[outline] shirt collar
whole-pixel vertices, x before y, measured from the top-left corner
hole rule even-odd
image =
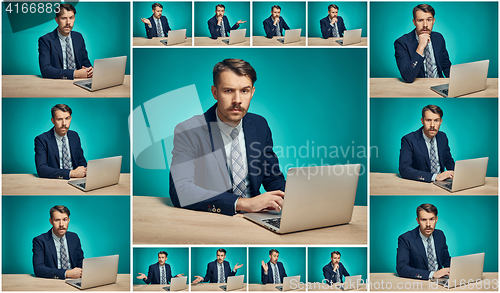
[[[58,29],[57,30],[58,36],[60,40],[65,42],[66,40],[66,38],[69,38],[70,43],[72,39],[71,38],[71,31],[70,33],[67,37],[65,36],[60,33]]]
[[[68,135],[61,136],[58,134],[57,133],[55,130],[55,127],[54,129],[54,134],[57,140],[58,139],[60,141],[62,141],[62,138],[67,136]]]
[[[61,236],[63,237],[58,237],[53,231],[53,229],[51,229],[52,236],[54,240],[60,241],[60,239],[64,239],[63,240],[65,239],[65,235]]]
[[[229,137],[234,128],[238,129],[238,133],[240,133],[242,129],[243,117],[239,124],[235,127],[233,127],[225,123],[220,119],[218,115],[217,108],[216,109],[216,115],[218,126],[222,133],[228,137]]]
[[[430,237],[432,241],[432,238],[433,240],[432,234],[428,237],[422,234],[419,228],[419,234],[422,240],[426,242],[427,242]]]

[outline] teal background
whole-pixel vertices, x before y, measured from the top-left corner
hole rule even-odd
[[[130,4],[126,2],[80,2],[75,5],[76,13],[73,30],[83,35],[90,62],[94,64],[93,60],[121,56],[127,56],[126,74],[130,74],[129,66],[130,52]],[[27,13],[11,14],[13,22],[9,22],[9,15],[5,10],[7,1],[2,4],[2,41],[3,45],[2,56],[3,64],[2,75],[41,75],[39,67],[38,52],[38,39],[42,36],[53,31],[57,26],[54,13],[40,15]],[[16,29],[19,25],[26,26],[21,32]]]
[[[416,214],[416,208],[423,203],[430,203],[436,206],[438,210],[438,221],[435,227],[444,232],[450,255],[452,257],[485,252],[484,272],[498,272],[498,196],[372,196],[370,203],[371,207],[370,214],[370,273],[381,273],[396,272],[396,258],[398,239],[400,235],[417,227]]]
[[[308,2],[308,37],[322,37],[320,26],[320,20],[327,16],[328,16],[328,5],[335,4],[339,7],[338,15],[342,17],[347,30],[357,29],[362,28],[362,37],[367,37],[367,2],[361,2]]]
[[[151,248],[136,248],[133,249],[133,284],[142,285],[147,285],[142,279],[136,279],[140,272],[148,276],[149,266],[158,262],[158,252],[163,251],[168,252],[166,263],[171,266],[172,276],[179,274],[184,274],[184,276],[188,276],[188,283],[190,283],[189,270],[189,248],[173,248],[169,247]]]
[[[36,174],[36,168],[34,158],[34,141],[35,137],[49,130],[53,127],[51,120],[51,108],[55,105],[60,103],[67,104],[73,111],[70,129],[77,132],[81,140],[81,144],[86,161],[121,155],[122,159],[121,173],[130,173],[130,138],[128,128],[128,118],[130,110],[129,98],[6,98],[2,98],[2,168],[4,174]]]
[[[323,267],[326,265],[331,263],[331,252],[335,251],[339,251],[341,255],[340,261],[351,276],[358,275],[362,275],[362,280],[367,280],[367,249],[364,247],[308,247],[308,282],[317,282],[321,283],[325,278],[323,274]]]
[[[370,100],[371,112],[370,120],[371,144],[371,172],[399,173],[399,157],[402,137],[408,133],[416,131],[422,126],[421,119],[421,111],[424,106],[431,104],[437,104],[443,111],[443,121],[439,130],[447,135],[452,156],[455,161],[460,160],[484,157],[489,157],[487,172],[487,177],[498,177],[498,102],[496,98],[461,98],[457,99],[407,98],[375,98]],[[377,158],[375,146],[379,150]]]
[[[458,64],[490,59],[488,74],[488,78],[498,78],[498,2],[464,2],[450,1],[448,2],[430,2],[435,11],[435,23],[433,27],[433,31],[441,33],[445,40],[451,64]],[[370,2],[370,57],[370,78],[401,78],[394,56],[394,43],[399,37],[412,31],[415,27],[412,21],[413,17],[412,12],[413,8],[422,2]]]
[[[243,264],[243,267],[237,270],[236,276],[244,275],[244,283],[248,281],[247,270],[247,247],[191,247],[191,276],[188,282],[192,282],[195,278],[194,276],[198,276],[205,277],[207,270],[207,266],[209,262],[216,261],[217,257],[217,249],[222,248],[226,250],[226,256],[225,261],[228,261],[230,266],[232,270],[236,264]]]
[[[305,283],[306,277],[306,266],[305,247],[249,247],[249,284],[262,284],[261,279],[261,269],[262,265],[261,261],[269,262],[269,250],[274,249],[279,250],[279,255],[278,262],[282,262],[287,276],[293,276],[300,275],[300,282]]]
[[[88,258],[119,254],[119,261],[118,274],[130,274],[130,200],[129,196],[2,196],[2,274],[34,274],[32,259],[32,239],[48,231],[53,227],[49,222],[50,217],[49,210],[56,205],[65,205],[70,211],[69,231],[77,233],[80,239],[84,257]]]
[[[151,88],[148,75],[134,75],[134,109],[146,102],[164,93],[195,84],[203,111],[208,110],[215,102],[210,90],[212,83],[212,69],[216,63],[226,58],[240,58],[249,62],[257,72],[256,90],[249,111],[265,117],[273,134],[274,150],[281,146],[284,154],[279,159],[282,172],[286,175],[288,168],[307,165],[362,163],[355,205],[366,205],[367,184],[366,167],[366,156],[358,158],[361,149],[366,151],[367,116],[366,49],[338,50],[309,48],[305,49],[234,49],[228,48],[223,50],[206,48],[185,50],[154,50],[156,63],[151,64],[151,50],[134,49],[134,68],[139,72],[149,72],[163,76],[167,82]],[[134,195],[157,196],[168,196],[168,169],[157,170],[139,168],[134,160]],[[339,158],[329,156],[301,158],[297,152],[297,158],[291,153],[287,156],[286,147],[305,148],[309,140],[309,155],[314,146],[337,146]],[[176,124],[185,120],[183,114],[192,108],[196,109],[194,105],[186,105],[186,109],[172,110],[166,105],[158,115],[168,115]],[[277,86],[268,56],[280,56],[280,82]],[[152,160],[165,160],[162,154],[158,154]],[[171,129],[172,136],[163,140],[171,143],[174,134]],[[345,69],[342,71],[330,71],[337,66]],[[345,153],[349,147],[349,153],[344,157],[341,152],[341,146]],[[172,149],[167,147],[163,153],[171,153]],[[165,71],[165,67],[177,69]],[[353,157],[352,151],[354,147],[355,152]]]
[[[172,1],[170,2],[133,2],[133,37],[147,37],[145,28],[145,24],[141,20],[141,18],[148,18],[152,16],[152,5],[155,3],[160,3],[163,7],[162,15],[166,17],[170,27],[173,30],[182,29],[186,28],[186,36],[192,37],[192,6],[191,2]]]
[[[223,4],[225,7],[225,11],[224,15],[228,18],[229,23],[231,27],[240,20],[246,21],[248,22],[240,24],[239,29],[247,29],[246,37],[250,37],[250,6],[249,2],[231,2],[228,1],[224,2],[195,2],[195,37],[211,37],[210,32],[208,28],[208,20],[215,15],[215,6],[218,4]]]
[[[282,17],[291,29],[295,29],[302,28],[301,35],[303,38],[306,34],[306,17],[305,13],[306,9],[305,2],[283,2],[266,1],[264,2],[253,2],[253,36],[266,36],[263,24],[264,20],[271,16],[271,7],[278,4],[281,8],[281,12],[280,16]]]

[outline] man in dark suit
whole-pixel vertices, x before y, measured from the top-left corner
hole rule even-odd
[[[346,29],[342,16],[338,16],[338,10],[339,10],[338,6],[334,4],[330,4],[328,7],[328,16],[320,20],[320,25],[322,36],[326,39],[330,37],[343,37],[343,34]]]
[[[430,5],[424,4],[419,4],[413,10],[413,22],[416,28],[411,32],[397,39],[394,44],[395,50],[395,56],[398,68],[404,81],[411,83],[417,78],[428,78],[449,77],[451,64],[443,36],[439,33],[431,31],[435,22],[435,11]]]
[[[39,58],[39,64],[41,73],[43,78],[64,79],[85,78],[89,78],[93,76],[93,69],[88,57],[83,37],[80,33],[72,31],[74,25],[76,10],[71,4],[61,4],[60,9],[55,18],[58,26],[55,30],[39,38],[38,42]]]
[[[271,9],[272,15],[268,18],[266,18],[263,22],[264,28],[266,35],[267,38],[271,38],[275,36],[283,36],[283,29],[288,30],[290,29],[286,22],[285,21],[280,15],[281,11],[281,7],[277,5],[273,5]]]
[[[227,16],[224,15],[225,11],[225,6],[222,4],[217,4],[215,8],[216,8],[214,16],[208,20],[208,26],[210,33],[212,39],[216,39],[219,37],[227,37],[231,30],[235,30],[239,28],[240,24],[248,22],[247,21],[239,20],[235,25],[231,27],[228,20]]]
[[[158,262],[149,266],[148,274],[147,278],[144,273],[139,273],[138,279],[142,279],[147,284],[170,284],[172,277],[172,273],[170,265],[165,263],[168,257],[168,253],[164,251],[160,251],[158,254]],[[179,277],[185,274],[179,274],[174,277]]]
[[[81,146],[80,138],[76,132],[69,130],[71,122],[72,111],[70,107],[64,104],[58,104],[51,108],[52,117],[51,120],[54,125],[52,129],[36,137],[34,141],[35,147],[35,162],[38,175],[41,178],[69,179],[70,177],[81,178],[85,177],[87,164]]]
[[[341,255],[339,251],[333,251],[331,254],[331,262],[324,266],[323,269],[323,274],[325,278],[330,285],[332,285],[336,283],[343,283],[343,277],[345,277],[350,276],[346,269],[345,268],[341,262],[340,264],[340,259]]]
[[[149,39],[156,37],[167,37],[168,33],[171,29],[169,26],[168,21],[166,17],[162,15],[163,6],[158,3],[154,3],[152,6],[153,15],[148,18],[141,18],[142,22],[145,24],[146,34]]]
[[[82,270],[82,264],[84,257],[79,237],[74,233],[67,231],[70,218],[70,212],[68,208],[58,204],[50,209],[50,221],[52,228],[48,232],[38,236],[33,239],[33,268],[36,277],[61,279],[70,278],[81,278]]]
[[[443,112],[440,107],[433,105],[427,105],[422,110],[422,116],[421,121],[423,125],[420,129],[404,136],[401,141],[401,145],[399,163],[399,171],[402,178],[427,182],[440,181],[453,178],[455,163],[451,155],[447,137],[445,133],[439,131],[442,120]],[[446,166],[447,171],[444,171]]]
[[[279,255],[279,251],[275,249],[271,249],[269,252],[270,261],[267,263],[261,261],[262,265],[261,270],[261,280],[262,284],[282,284],[284,277],[287,277],[287,275],[283,265],[281,262],[278,262]]]
[[[227,283],[227,278],[230,276],[236,276],[237,270],[243,266],[243,264],[239,265],[238,263],[234,266],[233,270],[231,270],[229,262],[224,260],[226,257],[226,250],[221,248],[217,250],[217,259],[214,261],[207,264],[206,274],[204,278],[200,276],[195,276],[196,279],[191,284],[196,284],[202,281],[212,283]]]
[[[256,72],[248,62],[240,59],[226,59],[214,65],[212,94],[217,103],[202,115],[198,115],[177,125],[174,131],[174,148],[172,152],[172,158],[170,178],[170,196],[174,206],[203,211],[207,211],[229,215],[234,215],[236,211],[254,212],[269,209],[280,210],[283,203],[285,180],[279,169],[278,159],[272,148],[273,146],[271,132],[264,117],[247,112],[255,90]],[[267,192],[260,194],[261,184]]]
[[[419,226],[414,229],[403,234],[398,238],[397,259],[396,269],[399,276],[402,277],[427,280],[428,279],[439,279],[450,274],[450,262],[451,258],[449,254],[444,233],[440,230],[434,229],[438,219],[438,212],[436,207],[431,204],[422,204],[417,209],[417,221]]]

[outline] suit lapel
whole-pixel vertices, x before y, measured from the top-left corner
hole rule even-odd
[[[159,263],[155,263],[157,264],[154,267],[156,272],[155,273],[155,277],[157,277],[157,280],[154,280],[159,284],[161,283],[161,279],[160,268]]]
[[[443,162],[444,154],[444,149],[441,147],[443,146],[442,141],[440,138],[439,132],[438,132],[435,137],[436,137],[436,141],[438,150],[438,154],[440,166],[440,171],[444,171],[444,167],[445,167]]]
[[[66,233],[66,240],[68,247],[68,256],[72,267],[76,266],[75,265],[75,263],[73,260],[73,252],[76,247],[75,248],[75,244],[72,239],[70,235],[71,234]]]
[[[415,135],[417,139],[418,145],[425,159],[428,169],[429,171],[430,169],[430,164],[429,153],[425,140],[423,136],[422,128],[420,128]]]
[[[270,277],[271,282],[274,283],[274,275],[272,266],[270,260],[268,263],[268,280]]]
[[[53,31],[53,35],[52,37],[54,46],[56,50],[57,56],[60,62],[61,66],[63,66],[63,59],[62,48],[60,42],[59,36],[58,35],[57,28]]]
[[[261,151],[262,146],[258,145],[251,145],[255,142],[258,142],[256,128],[252,125],[251,125],[247,118],[243,118],[243,128],[245,140],[246,155],[247,159],[248,174],[260,174],[260,164],[256,165],[255,162],[251,162],[251,159],[256,161],[259,156],[259,150]],[[248,176],[250,183],[252,192],[255,191],[258,193],[260,186],[253,186],[252,176]]]
[[[227,159],[223,142],[219,127],[218,128],[217,122],[215,110],[216,110],[216,105],[214,105],[205,113],[206,125],[204,125],[205,129],[206,129],[205,138],[211,149],[216,159],[221,170],[222,174],[228,174],[228,180],[229,176],[227,164]],[[213,148],[211,147],[213,142]]]
[[[76,145],[73,143],[71,143],[70,134],[69,130],[67,133],[67,137],[69,146],[71,159],[73,168],[76,169],[74,168],[78,167],[77,159],[75,155],[76,151]],[[74,136],[72,135],[71,135],[72,137]]]
[[[46,242],[48,246],[50,252],[53,258],[54,263],[57,268],[57,252],[55,246],[54,241],[52,237],[52,229],[46,233]]]
[[[54,128],[53,128],[49,131],[48,135],[49,139],[48,140],[49,145],[52,149],[55,155],[57,164],[58,164],[59,168],[61,167],[60,164],[59,150],[57,144],[56,139],[54,133]]]
[[[419,229],[418,227],[412,231],[415,231],[411,234],[413,234],[414,241],[426,266],[426,268],[428,267],[428,263],[427,256],[424,245],[423,244],[422,239],[419,234]]]

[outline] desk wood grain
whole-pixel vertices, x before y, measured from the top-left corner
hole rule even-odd
[[[150,285],[143,284],[145,285],[133,285],[133,291],[165,291],[164,287],[170,287],[170,285],[148,284]],[[189,291],[189,286],[190,285],[186,284],[186,289],[179,291],[186,292],[184,291]]]
[[[191,291],[220,291],[224,292],[226,290],[224,290],[219,287],[223,285],[228,285],[225,283],[199,283],[195,285],[191,285]],[[245,282],[243,288],[235,290],[233,291],[247,291],[247,285]]]
[[[220,37],[216,39],[212,39],[208,37],[195,37],[195,38],[194,42],[195,46],[221,46],[225,47],[242,46],[250,46],[250,37],[245,37],[245,42],[229,45],[222,41],[222,39],[227,39],[230,37]]]
[[[352,221],[348,224],[280,235],[247,220],[240,214],[231,217],[224,215],[178,208],[173,207],[169,198],[142,196],[133,196],[133,244],[242,244],[246,245],[257,244],[320,244],[333,245],[356,244],[362,245],[367,243],[367,206],[355,206]]]
[[[162,40],[168,39],[168,37],[154,37],[151,39],[149,39],[145,37],[133,37],[133,46],[145,46],[166,47],[171,47],[167,46],[160,42]],[[192,38],[188,37],[184,43],[176,44],[171,46],[193,46],[192,45]]]
[[[274,291],[283,292],[275,287],[281,284],[265,284],[267,285],[259,284],[249,284],[249,291]],[[306,287],[305,284],[302,284],[302,286],[299,286],[299,289],[293,290],[287,292],[306,291]]]
[[[58,279],[37,278],[32,275],[26,274],[2,274],[2,290],[5,291],[82,291],[73,286],[66,284],[64,280]],[[92,288],[86,289],[84,291],[130,291],[130,274],[118,274],[116,283]]]
[[[370,195],[374,196],[379,195],[448,195],[452,196],[465,195],[469,196],[472,195],[498,195],[498,177],[486,177],[485,185],[460,191],[456,192],[449,192],[442,188],[437,186],[433,183],[421,182],[413,180],[404,179],[399,176],[399,174],[391,173],[382,173],[370,172]]]
[[[52,179],[40,178],[33,174],[2,174],[2,195],[74,195],[78,196],[95,195],[119,195],[126,196],[130,195],[130,173],[121,173],[118,184],[86,192],[85,192],[67,183],[70,180],[58,179]]]
[[[2,93],[4,98],[45,98],[49,97],[54,98],[60,97],[69,98],[130,98],[130,75],[125,75],[124,84],[92,92],[84,89],[73,84],[74,80],[49,79],[34,75],[2,75]]]
[[[308,40],[308,46],[328,46],[349,47],[354,47],[367,46],[367,39],[368,38],[364,37],[361,38],[361,42],[348,45],[344,46],[342,46],[338,43],[336,41],[344,38],[333,38],[333,37],[326,39],[320,38],[314,37],[316,38],[309,37]]]
[[[283,38],[283,36],[279,37],[276,36],[271,39],[267,38],[264,36],[253,36],[253,46],[305,46],[306,44],[306,38],[304,37],[300,37],[300,41],[286,44],[284,44],[277,40],[279,38]]]
[[[416,98],[443,97],[431,90],[429,87],[449,83],[449,78],[443,78],[436,79],[432,78],[416,78],[413,83],[406,83],[401,80],[403,79],[395,78],[370,78],[370,97],[375,98],[400,98],[409,97]],[[498,78],[487,78],[487,86],[485,90],[458,97],[471,98],[498,98]]]

